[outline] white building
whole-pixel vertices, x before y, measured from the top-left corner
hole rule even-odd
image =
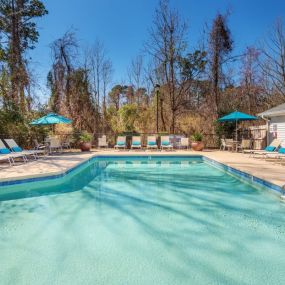
[[[259,116],[267,121],[267,126],[268,130],[267,141],[268,145],[275,138],[282,140],[282,146],[285,147],[285,103],[284,103],[259,114],[257,115]]]

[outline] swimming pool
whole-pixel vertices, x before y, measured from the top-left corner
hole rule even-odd
[[[285,207],[272,192],[257,189],[210,165],[201,158],[155,157],[135,157],[107,158],[95,159],[62,178],[10,186],[0,187],[0,284],[165,284],[284,284],[285,276]]]

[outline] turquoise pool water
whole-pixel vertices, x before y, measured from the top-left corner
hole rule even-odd
[[[125,284],[172,284],[212,284],[252,284],[285,284],[285,207],[274,194],[263,190],[258,190],[207,164],[200,159],[181,158],[121,158],[101,158],[75,171],[64,178],[5,187],[0,187],[0,284],[70,284]]]

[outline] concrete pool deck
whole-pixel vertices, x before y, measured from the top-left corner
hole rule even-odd
[[[30,178],[56,175],[64,173],[91,158],[98,155],[116,155],[120,156],[143,155],[172,155],[176,156],[183,155],[202,155],[216,161],[264,180],[281,187],[285,184],[285,160],[283,165],[278,164],[261,159],[251,158],[244,154],[225,151],[210,150],[201,152],[196,152],[184,150],[168,151],[127,151],[105,150],[94,150],[92,152],[84,153],[78,151],[66,152],[59,154],[54,154],[50,156],[47,156],[36,161],[31,160],[27,163],[17,163],[17,165],[10,167],[6,164],[0,164],[0,182],[7,181],[27,179]]]

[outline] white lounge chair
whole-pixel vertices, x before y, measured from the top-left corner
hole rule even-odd
[[[173,150],[173,146],[170,142],[170,140],[169,136],[161,136],[161,149],[164,150]]]
[[[113,147],[116,149],[126,149],[126,136],[118,136],[116,145]]]
[[[189,147],[189,138],[181,138],[180,143],[180,147],[182,148],[186,148],[188,151]]]
[[[0,159],[1,161],[6,160],[8,161],[10,165],[14,165],[14,158],[22,158],[24,162],[27,162],[27,158],[25,154],[21,153],[15,153],[11,152],[11,150],[6,147],[4,143],[3,143],[1,139],[0,140]]]
[[[250,156],[254,154],[262,154],[274,151],[281,145],[281,140],[277,139],[274,139],[265,149],[261,150],[247,149],[249,150],[243,150],[243,153],[248,154],[250,154]],[[266,148],[269,148],[267,147],[275,148],[271,151],[267,151]]]
[[[263,150],[256,150],[250,153],[250,157],[251,156],[255,158],[266,158],[266,155],[272,153],[277,153],[278,150],[281,144],[281,140],[277,139],[274,139],[270,145],[268,146]]]
[[[158,149],[157,141],[156,140],[156,136],[148,136],[147,139],[147,149]]]
[[[8,161],[11,167],[14,163],[14,161],[13,158],[9,155],[5,154],[1,154],[0,152],[0,161]]]
[[[140,149],[142,148],[141,141],[141,137],[139,136],[133,136],[132,139],[131,149]]]
[[[4,138],[5,142],[13,153],[20,153],[26,157],[29,156],[33,156],[35,160],[37,159],[39,154],[43,154],[46,152],[43,150],[24,150],[20,147],[18,145],[15,141],[14,139],[5,139]]]
[[[274,152],[266,153],[265,156],[266,159],[276,159],[280,160],[284,158],[285,158],[285,147],[280,147],[282,148],[279,148],[277,152]]]
[[[108,148],[108,145],[106,135],[104,135],[100,138],[98,138],[98,148]]]

